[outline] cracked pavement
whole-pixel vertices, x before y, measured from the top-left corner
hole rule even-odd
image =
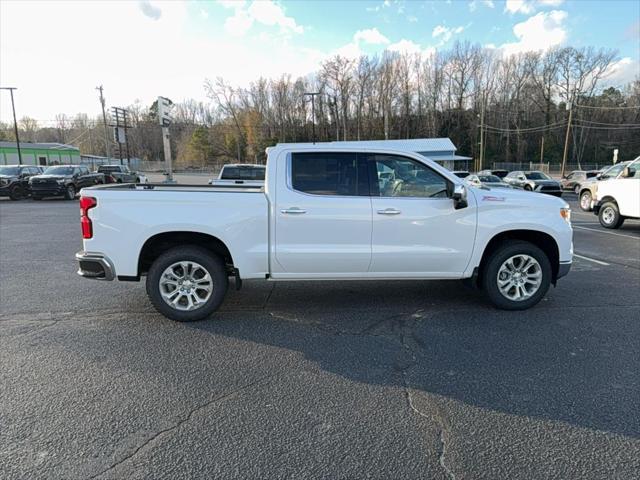
[[[0,479],[358,478],[459,479],[491,478],[623,479],[640,477],[640,299],[640,224],[629,222],[617,237],[577,228],[575,242],[578,253],[612,263],[604,266],[577,259],[574,270],[536,309],[513,313],[497,311],[486,305],[480,294],[455,282],[398,282],[246,283],[240,293],[231,289],[221,311],[207,321],[180,325],[157,315],[146,298],[143,284],[87,281],[76,276],[73,254],[81,248],[77,202],[0,202]],[[575,222],[588,222],[590,217],[575,215]]]

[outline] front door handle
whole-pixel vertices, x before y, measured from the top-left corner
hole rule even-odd
[[[378,214],[383,215],[397,215],[401,213],[401,211],[394,208],[385,208],[387,209],[379,210],[377,212]]]
[[[284,214],[302,214],[306,213],[306,210],[298,208],[299,207],[294,207],[290,208],[281,210],[281,213]]]

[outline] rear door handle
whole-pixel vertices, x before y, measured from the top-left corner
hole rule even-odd
[[[377,212],[378,214],[383,215],[397,215],[401,213],[401,211],[394,208],[385,208],[387,209],[379,210]]]
[[[282,208],[281,213],[284,214],[302,214],[306,213],[306,210],[298,208],[299,207],[291,207],[293,208],[283,209]]]

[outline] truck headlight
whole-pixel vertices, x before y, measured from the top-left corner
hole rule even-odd
[[[567,207],[560,209],[560,215],[563,219],[569,223],[571,222],[571,209]]]

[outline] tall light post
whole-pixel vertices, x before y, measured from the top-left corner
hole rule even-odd
[[[302,95],[306,96],[310,96],[311,97],[312,105],[312,136],[313,144],[315,144],[316,137],[315,132],[315,96],[319,95],[321,93],[319,92],[306,92]]]
[[[18,160],[20,165],[22,165],[22,160],[20,144],[19,137],[17,122],[15,110],[13,91],[17,89],[16,87],[0,87],[1,90],[9,90],[10,92],[11,101],[14,123],[14,128],[16,140],[18,155]]]

